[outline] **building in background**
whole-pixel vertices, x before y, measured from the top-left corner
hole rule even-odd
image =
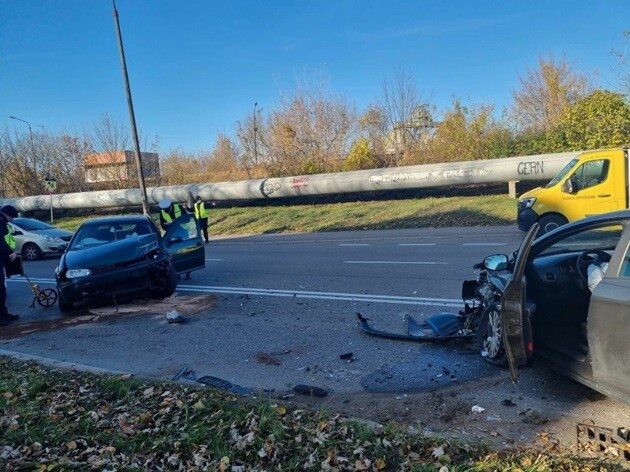
[[[126,150],[100,153],[94,153],[86,155],[84,161],[86,182],[91,183],[104,183],[104,182],[137,180],[137,170],[135,161],[134,152]],[[146,180],[157,180],[160,176],[160,171],[158,153],[141,152],[141,157],[144,176]]]

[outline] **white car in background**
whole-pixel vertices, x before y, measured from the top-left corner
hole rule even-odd
[[[70,240],[74,233],[65,229],[57,228],[38,220],[29,218],[14,218],[9,225],[13,233],[16,243],[15,252],[22,255],[25,260],[36,260],[47,254],[61,254],[65,246]]]

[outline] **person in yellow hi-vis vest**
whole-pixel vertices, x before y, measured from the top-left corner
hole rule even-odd
[[[200,228],[203,233],[205,240],[206,245],[209,241],[208,232],[208,214],[205,205],[200,196],[197,196],[194,205],[194,211],[195,219],[199,222]]]
[[[6,205],[0,208],[0,278],[2,279],[0,282],[0,326],[6,326],[11,322],[19,319],[19,315],[10,314],[7,310],[6,303],[7,294],[5,282],[5,267],[10,263],[16,260],[17,255],[14,251],[15,247],[15,242],[11,233],[8,223],[18,216],[16,208],[11,205]]]
[[[178,218],[184,214],[188,213],[187,209],[176,203],[173,203],[170,199],[166,198],[159,202],[160,214],[160,224],[163,230],[166,231],[174,220]],[[191,272],[187,272],[185,279],[190,281],[191,277]]]
[[[180,205],[176,203],[172,203],[170,199],[166,198],[159,202],[160,212],[160,225],[165,232],[166,230],[174,220],[186,213],[186,210]]]

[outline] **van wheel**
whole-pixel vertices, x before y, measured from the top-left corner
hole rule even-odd
[[[42,252],[40,248],[36,244],[32,243],[28,243],[23,246],[22,250],[22,254],[25,260],[33,261],[42,258]]]
[[[541,218],[539,222],[540,227],[539,229],[538,236],[540,236],[554,230],[559,227],[565,225],[568,221],[563,217],[559,215],[552,214],[550,215],[546,215]]]
[[[484,360],[489,363],[498,366],[507,366],[507,360],[502,335],[501,324],[500,307],[499,303],[491,303],[482,314],[479,323],[477,333],[477,345]]]

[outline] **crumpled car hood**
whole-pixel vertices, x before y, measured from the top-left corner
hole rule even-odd
[[[156,235],[141,235],[122,240],[84,249],[67,251],[64,255],[65,259],[65,264],[67,268],[75,268],[96,269],[114,266],[143,259],[147,254],[159,247]]]

